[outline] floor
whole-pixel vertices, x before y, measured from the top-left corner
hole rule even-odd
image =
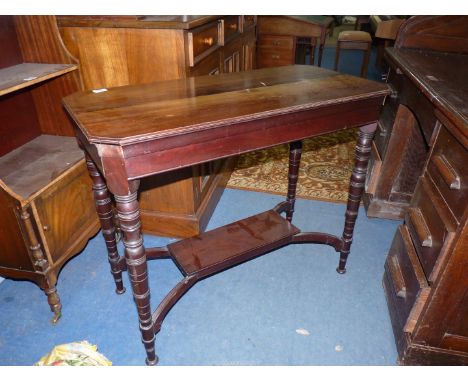
[[[398,222],[378,219],[368,219],[361,208],[356,228],[355,237],[346,275],[339,275],[335,270],[339,256],[331,247],[320,245],[290,245],[197,283],[169,313],[157,338],[157,350],[161,365],[394,365],[397,355],[381,281],[385,256]],[[69,261],[61,272],[57,287],[63,303],[63,316],[57,325],[50,325],[51,314],[42,291],[30,282],[6,280],[0,285],[0,326],[0,365],[31,365],[58,344],[84,340],[98,346],[98,350],[116,365],[143,365],[145,356],[139,333],[136,312],[130,293],[115,295],[103,241],[100,233],[89,242],[83,253]],[[275,195],[226,189],[208,227],[216,227],[270,208],[283,199]],[[298,199],[294,223],[303,230],[325,231],[341,235],[345,205]],[[153,309],[162,298],[182,277],[170,259],[149,262]],[[165,245],[170,239],[145,236],[146,246]],[[126,274],[125,285],[130,287]]]

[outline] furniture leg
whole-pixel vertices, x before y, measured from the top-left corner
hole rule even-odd
[[[338,41],[337,43],[335,56],[334,69],[332,70],[337,71],[338,71],[338,66],[340,54],[340,42]]]
[[[24,227],[30,244],[30,248],[34,261],[34,265],[40,272],[44,274],[45,279],[41,286],[47,297],[50,308],[54,315],[52,319],[52,323],[56,324],[61,316],[61,310],[62,306],[56,289],[54,280],[50,280],[50,274],[48,274],[49,268],[49,264],[45,257],[31,221],[30,215],[26,208],[21,213],[21,218],[24,224]]]
[[[89,155],[85,152],[87,168],[93,183],[93,192],[97,213],[101,224],[103,237],[104,237],[108,253],[108,260],[110,264],[111,270],[116,286],[116,294],[123,294],[125,290],[122,279],[122,269],[119,263],[120,258],[117,247],[116,235],[116,231],[114,223],[114,215],[112,207],[111,198],[105,182],[99,171]]]
[[[339,264],[336,271],[341,274],[346,272],[345,266],[352,242],[354,228],[357,217],[361,199],[364,190],[367,168],[371,150],[371,146],[374,134],[378,123],[374,123],[360,127],[356,148],[356,155],[355,164],[350,181],[349,194],[345,216],[345,223],[342,238],[342,249],[341,247]]]
[[[140,211],[139,204],[137,200],[137,193],[139,181],[131,181],[129,189],[131,190],[128,195],[118,195],[114,194],[117,209],[123,235],[123,242],[125,249],[125,256],[127,268],[131,283],[133,294],[139,317],[139,325],[142,337],[142,341],[145,347],[147,355],[146,362],[147,365],[154,365],[158,363],[158,358],[155,353],[155,336],[150,303],[150,293],[148,281],[147,262],[141,229]]]
[[[291,223],[293,215],[296,197],[296,192],[298,177],[301,156],[302,150],[302,141],[296,141],[291,143],[290,144],[289,164],[288,175],[288,183],[287,200],[289,207],[286,213],[286,219]]]
[[[321,66],[322,58],[324,45],[323,43],[320,43],[319,46],[318,62],[317,64],[320,68]]]
[[[310,65],[314,65],[315,61],[315,50],[317,43],[316,44],[316,39],[312,37],[310,41]],[[320,66],[320,63],[318,63],[318,66]]]
[[[368,43],[367,51],[366,49],[364,52],[364,56],[362,65],[361,70],[361,77],[366,78],[367,78],[368,66],[369,61],[370,57],[371,49],[371,43]]]

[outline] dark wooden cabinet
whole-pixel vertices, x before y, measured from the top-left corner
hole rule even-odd
[[[389,68],[387,82],[392,89],[392,95],[385,100],[379,120],[378,129],[374,142],[364,198],[364,203],[368,216],[392,219],[403,219],[408,208],[416,186],[417,179],[421,175],[430,150],[437,121],[434,111],[434,101],[431,93],[432,85],[437,85],[441,89],[440,78],[424,78],[428,81],[425,87],[407,68],[410,64],[411,57],[405,58],[398,54],[400,47],[414,50],[435,51],[454,54],[466,54],[468,50],[468,28],[466,24],[468,18],[463,16],[420,16],[412,18],[402,26],[394,48],[387,48],[385,55]],[[434,68],[446,80],[457,81],[458,68],[443,67],[444,57],[440,56],[436,60]],[[445,94],[455,89],[446,87],[441,93]],[[465,84],[463,78],[458,76],[461,85]],[[428,69],[423,65],[424,70]]]
[[[33,281],[45,292],[56,322],[61,315],[61,303],[56,287],[58,274],[65,262],[80,251],[99,228],[93,200],[90,196],[91,182],[85,164],[83,153],[78,147],[71,125],[61,106],[62,97],[77,89],[75,73],[77,68],[62,49],[60,38],[53,17],[1,16],[0,21],[0,34],[2,41],[2,57],[0,61],[0,114],[2,122],[0,129],[0,276]],[[80,205],[80,214],[75,213],[76,205]]]
[[[388,130],[387,117],[392,111],[383,111],[380,120],[380,128],[390,134],[388,143],[381,143],[378,136],[374,146],[373,172],[380,165],[379,180],[367,185],[367,189],[374,187],[374,197],[378,195],[385,183],[389,197],[376,209],[377,201],[370,199],[367,212],[393,213],[393,217],[403,217],[403,222],[397,230],[386,260],[383,282],[399,356],[399,363],[406,365],[468,365],[468,207],[468,172],[466,164],[468,160],[468,118],[464,104],[468,96],[467,76],[468,60],[466,54],[468,50],[468,17],[448,17],[415,17],[405,23],[394,48],[386,50],[391,67],[390,79],[396,93],[386,101],[386,108],[397,107],[392,129]],[[414,37],[429,34],[432,41],[438,42],[437,32],[443,34],[442,45],[435,45],[433,51],[405,45],[407,32],[410,43],[416,45]],[[448,42],[451,38],[457,52],[450,51]],[[441,47],[450,53],[436,51]],[[419,41],[418,46],[428,47]],[[391,157],[396,163],[388,163]],[[377,175],[371,172],[371,178]]]
[[[83,89],[94,89],[133,84],[143,84],[156,81],[242,71],[255,68],[256,16],[231,15],[227,16],[124,16],[112,17],[90,16],[57,16],[58,26],[66,46],[79,63]],[[162,179],[147,178],[142,183],[140,197],[143,231],[161,236],[188,237],[203,232],[228,180],[236,159],[229,160],[172,172]]]

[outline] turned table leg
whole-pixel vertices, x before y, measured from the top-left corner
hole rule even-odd
[[[374,134],[377,127],[377,123],[366,125],[361,127],[359,133],[355,152],[356,154],[355,165],[351,175],[347,208],[345,215],[345,222],[342,240],[342,247],[340,253],[340,257],[339,264],[336,271],[341,274],[346,272],[345,266],[352,242],[354,228],[357,217],[360,204],[365,185],[366,174],[371,150],[371,146]]]
[[[131,192],[127,195],[118,195],[114,194],[117,209],[123,235],[123,243],[125,247],[125,256],[127,268],[131,283],[133,294],[139,317],[139,325],[142,336],[142,341],[145,347],[147,355],[146,362],[147,365],[154,365],[158,362],[158,358],[155,353],[155,335],[150,304],[150,293],[148,281],[147,263],[141,230],[140,211],[137,199],[137,192],[139,181],[129,181]]]
[[[302,150],[302,141],[291,142],[290,145],[288,179],[287,202],[289,203],[289,207],[286,213],[286,219],[291,223],[293,215],[296,197],[296,192],[300,162]]]
[[[25,209],[21,213],[21,218],[24,223],[24,227],[30,244],[30,248],[34,262],[34,267],[44,275],[44,279],[41,283],[41,287],[44,291],[47,297],[48,303],[52,312],[54,313],[54,317],[52,319],[52,323],[56,324],[61,316],[61,310],[62,306],[55,285],[55,276],[51,279],[49,271],[49,264],[43,252],[40,244],[36,236],[31,220],[29,212]]]
[[[86,153],[86,162],[89,173],[93,183],[93,192],[96,209],[101,224],[103,237],[104,237],[108,253],[108,260],[110,264],[112,273],[116,286],[116,294],[123,294],[125,290],[122,279],[122,271],[119,262],[120,257],[117,249],[116,232],[113,219],[114,215],[112,207],[111,198],[105,182],[103,178],[90,157]]]

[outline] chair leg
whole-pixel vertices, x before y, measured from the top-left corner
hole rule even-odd
[[[340,53],[340,42],[337,43],[335,58],[334,69],[334,71],[337,71],[338,69],[338,65]]]
[[[368,67],[371,50],[371,43],[368,43],[367,49],[365,50],[364,55],[363,62],[361,70],[361,77],[366,78],[367,78]]]

